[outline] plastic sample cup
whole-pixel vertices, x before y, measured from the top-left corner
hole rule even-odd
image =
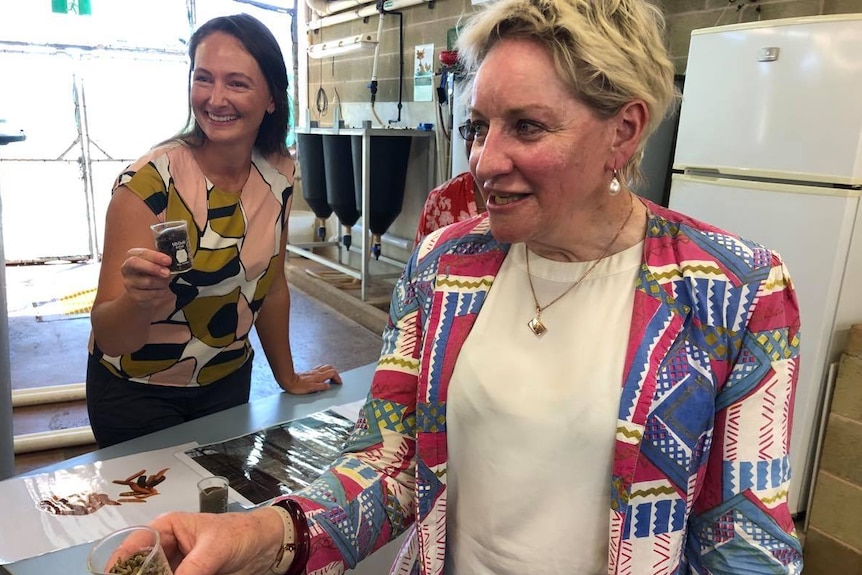
[[[202,479],[198,482],[199,502],[199,511],[202,513],[223,513],[227,512],[228,500],[228,490],[229,482],[226,477],[218,476],[213,476]]]
[[[89,573],[96,575],[122,574],[127,575],[173,575],[172,571],[160,543],[160,534],[154,529],[147,526],[133,526],[116,531],[96,542],[88,554],[87,565]]]
[[[170,256],[172,261],[169,267],[172,274],[182,273],[191,269],[193,264],[187,222],[182,220],[158,223],[151,226],[157,250]]]

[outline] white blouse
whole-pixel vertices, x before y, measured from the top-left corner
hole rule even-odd
[[[447,397],[447,575],[607,574],[610,479],[626,348],[634,298],[634,287],[643,253],[643,242],[601,261],[582,283],[542,312],[542,320],[548,331],[539,338],[526,325],[536,311],[528,280],[523,243],[512,246],[456,362]],[[582,276],[592,262],[556,262],[530,253],[530,268],[539,303],[545,306]]]

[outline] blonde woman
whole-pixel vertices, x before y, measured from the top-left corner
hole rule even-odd
[[[673,71],[662,40],[663,21],[658,9],[642,0],[499,0],[477,14],[460,34],[458,51],[472,74],[470,171],[482,189],[488,213],[435,231],[419,244],[394,292],[391,320],[369,398],[344,454],[313,485],[262,510],[214,518],[177,514],[155,520],[179,574],[341,573],[403,531],[412,529],[393,573],[477,575],[629,575],[801,573],[802,554],[787,507],[789,423],[799,357],[799,311],[788,273],[778,253],[638,198],[629,189],[639,173],[640,150],[674,100]]]

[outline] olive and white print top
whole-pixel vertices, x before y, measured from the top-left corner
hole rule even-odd
[[[124,170],[114,184],[114,190],[124,185],[144,201],[160,221],[187,220],[193,263],[192,270],[174,276],[169,287],[175,296],[159,309],[152,323],[147,343],[137,351],[117,357],[104,355],[90,337],[90,352],[115,375],[136,382],[178,386],[203,386],[225,377],[243,365],[252,354],[248,336],[275,274],[281,271],[273,263],[279,254],[281,234],[286,217],[285,206],[292,191],[293,160],[286,158],[277,168],[255,151],[248,180],[239,194],[220,190],[205,177],[188,146],[178,142],[155,148]]]

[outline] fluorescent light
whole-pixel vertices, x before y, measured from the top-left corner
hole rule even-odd
[[[314,58],[321,58],[334,56],[357,51],[368,50],[374,49],[378,43],[374,34],[363,34],[312,45],[308,47],[307,52],[309,57]]]

